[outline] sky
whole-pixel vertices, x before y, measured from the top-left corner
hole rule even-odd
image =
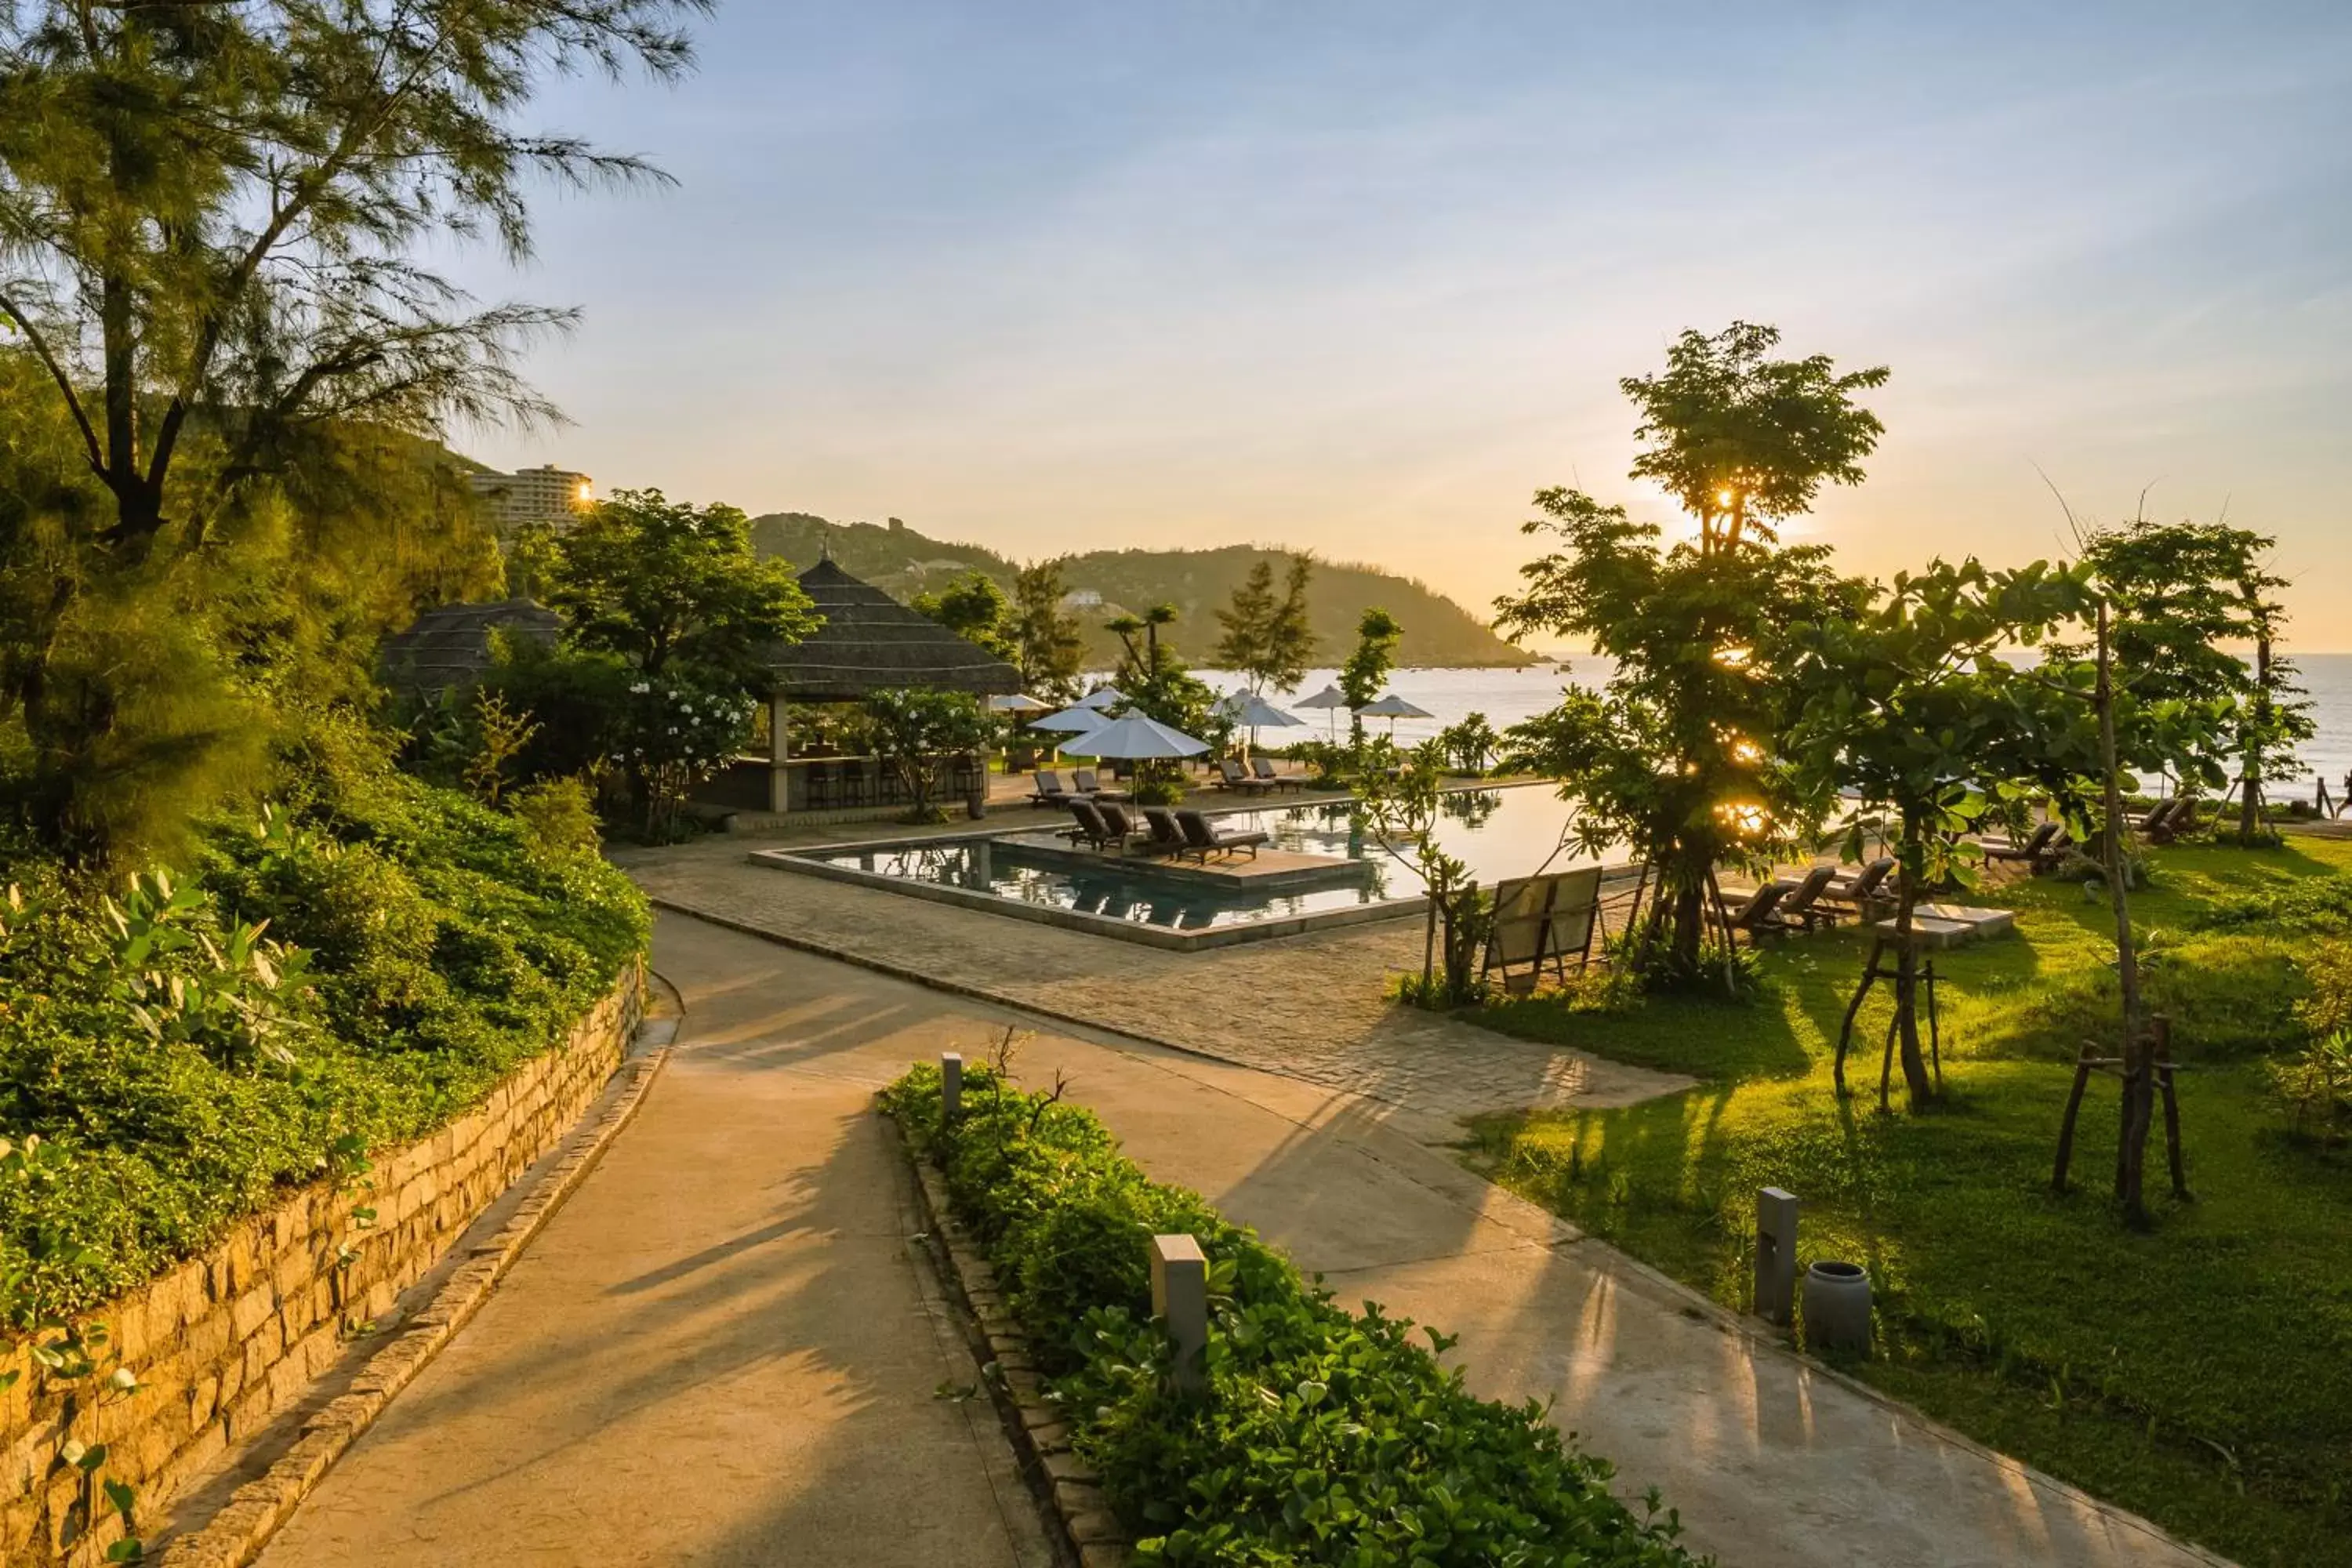
[[[2221,518],[2275,535],[2300,647],[2352,648],[2352,4],[1807,5],[1241,3],[799,4],[736,0],[698,28],[700,69],[683,85],[559,81],[525,119],[650,157],[677,182],[658,191],[544,195],[530,263],[463,253],[453,269],[479,296],[580,305],[582,326],[527,365],[573,423],[551,432],[461,431],[457,444],[500,467],[547,461],[682,498],[908,525],[1024,558],[1097,548],[1255,542],[1381,563],[1486,611],[1533,551],[1517,528],[1538,488],[1570,483],[1669,523],[1673,506],[1625,475],[1635,447],[1618,378],[1658,369],[1675,334],[1743,319],[1780,325],[1787,351],[1894,371],[1869,402],[1888,426],[1862,488],[1831,491],[1797,533],[1835,544],[1847,569],[1884,576],[1941,553],[2010,565],[2066,551],[2065,501],[2085,519]]]

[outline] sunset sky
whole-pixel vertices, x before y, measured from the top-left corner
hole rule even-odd
[[[651,156],[680,182],[667,192],[546,199],[537,261],[519,278],[481,256],[458,264],[478,293],[583,305],[584,326],[530,366],[577,424],[546,435],[467,432],[459,444],[502,466],[548,461],[693,499],[909,524],[1024,557],[1087,548],[1260,541],[1373,562],[1421,577],[1483,612],[1529,551],[1515,527],[1538,487],[1571,482],[1664,521],[1671,509],[1627,479],[1632,421],[1615,379],[1655,368],[1675,332],[1742,318],[1780,324],[1790,350],[1894,368],[1874,405],[1890,428],[1862,489],[1832,494],[1811,526],[1854,569],[1883,574],[1943,552],[2010,563],[2062,550],[2065,521],[2037,468],[2085,515],[2163,517],[2228,518],[2277,534],[2302,647],[2352,649],[2352,4],[1706,6],[1528,4],[790,5],[736,0],[700,30],[701,73],[680,88],[570,83],[533,108],[533,120]]]

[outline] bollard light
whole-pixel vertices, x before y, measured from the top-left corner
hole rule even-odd
[[[1206,1258],[1194,1237],[1188,1235],[1164,1235],[1152,1237],[1150,1268],[1153,1315],[1164,1323],[1173,1349],[1171,1384],[1176,1394],[1190,1394],[1204,1392],[1207,1384],[1204,1358],[1207,1333]]]
[[[1756,1247],[1754,1265],[1754,1295],[1756,1313],[1771,1322],[1785,1325],[1790,1322],[1795,1296],[1799,1198],[1785,1190],[1769,1186],[1760,1189],[1758,1195]]]
[[[961,1110],[963,1061],[960,1053],[949,1052],[940,1055],[942,1121],[952,1121],[959,1117]]]

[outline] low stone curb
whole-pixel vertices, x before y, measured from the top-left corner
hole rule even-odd
[[[1060,1411],[1047,1401],[1024,1336],[1004,1310],[991,1265],[978,1252],[962,1224],[952,1215],[942,1177],[917,1154],[892,1118],[884,1118],[899,1134],[896,1141],[917,1178],[919,1205],[944,1274],[963,1310],[964,1327],[1007,1432],[1012,1436],[1024,1476],[1058,1522],[1073,1557],[1084,1568],[1124,1568],[1130,1557],[1129,1544],[1111,1513],[1097,1475],[1070,1450],[1069,1431]]]
[[[466,1259],[393,1338],[369,1358],[347,1391],[309,1417],[293,1445],[261,1476],[236,1489],[228,1503],[200,1526],[174,1537],[155,1559],[158,1568],[245,1568],[355,1440],[368,1429],[387,1405],[475,1315],[521,1253],[594,1166],[613,1139],[632,1121],[667,1058],[678,1020],[671,1018],[641,1023],[637,1038],[651,1047],[625,1060],[615,1076],[626,1078],[622,1089],[581,1142],[547,1173],[493,1237],[468,1248]]]

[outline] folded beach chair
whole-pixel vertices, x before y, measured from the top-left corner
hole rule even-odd
[[[1179,810],[1174,816],[1190,849],[1205,863],[1210,853],[1230,854],[1245,848],[1254,860],[1259,847],[1270,843],[1270,836],[1263,831],[1254,830],[1228,833],[1214,828],[1202,813],[1196,810]]]

